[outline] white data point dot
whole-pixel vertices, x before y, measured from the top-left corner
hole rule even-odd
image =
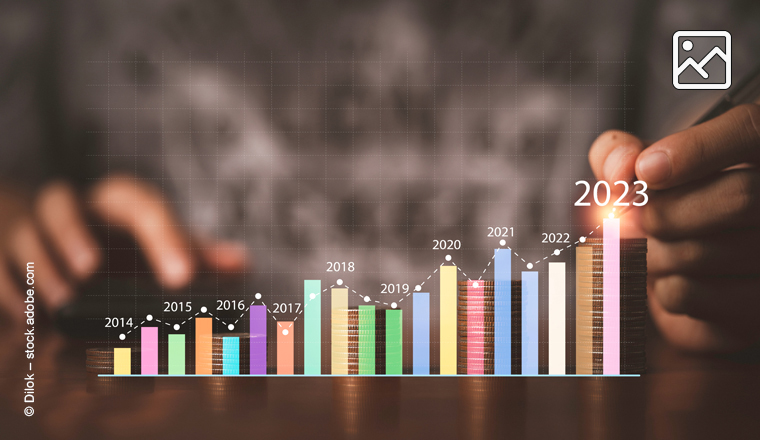
[[[451,261],[452,259],[451,255],[446,255],[445,258],[446,261]]]
[[[343,285],[343,281],[342,279],[338,279],[336,283],[338,285]]]
[[[397,303],[395,302],[394,301],[391,305],[392,308],[395,309],[397,308]]]
[[[175,324],[174,326],[174,330],[178,330],[180,329],[180,325],[179,324]]]
[[[499,243],[501,246],[505,246],[506,244],[506,240],[503,239],[499,241]]]
[[[146,320],[148,321],[152,321],[153,320],[153,316],[149,314],[149,315],[146,316]]]
[[[532,263],[528,263],[527,266],[528,269],[532,269],[533,268],[533,264]]]
[[[585,243],[586,242],[586,238],[587,237],[584,236],[580,237],[579,241],[582,243]]]
[[[475,282],[471,285],[475,288],[478,288],[479,287],[479,283],[477,282]]]
[[[312,300],[316,298],[316,294],[315,293],[311,293],[310,295],[310,299]]]
[[[229,324],[228,326],[228,330],[232,331],[235,328],[233,324]]]
[[[120,340],[125,340],[126,336],[125,334],[120,334],[119,337]]]
[[[615,218],[614,217],[614,213],[609,213],[608,217],[611,219]]]
[[[282,334],[287,336],[289,333],[290,332],[286,329],[283,329]]]
[[[560,254],[560,250],[559,249],[555,249],[554,251],[554,255],[558,255]]]
[[[421,291],[421,285],[416,285],[414,290],[417,291]]]
[[[370,302],[370,298],[369,296],[365,296],[364,299],[365,302]]]
[[[200,310],[202,313],[206,313],[207,311],[207,307],[203,306],[203,308],[202,306]]]
[[[262,296],[261,293],[256,293],[255,295],[255,299],[258,300],[260,300]]]

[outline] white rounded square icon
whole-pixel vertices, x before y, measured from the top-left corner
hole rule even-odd
[[[715,90],[728,89],[731,84],[731,34],[726,31],[676,31],[673,36],[673,85],[676,89],[697,90]]]

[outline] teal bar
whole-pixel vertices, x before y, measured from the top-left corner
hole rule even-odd
[[[240,375],[239,352],[239,337],[223,337],[223,375]]]
[[[304,375],[317,375],[321,374],[321,280],[304,280]]]
[[[185,334],[168,334],[168,375],[185,375]]]

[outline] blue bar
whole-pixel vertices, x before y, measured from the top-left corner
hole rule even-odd
[[[495,249],[494,259],[495,301],[495,374],[500,375],[507,375],[511,374],[511,272],[511,249]]]
[[[223,337],[223,375],[239,375],[240,371],[239,360],[239,337]]]
[[[413,375],[430,375],[430,308],[429,293],[419,292],[413,292]]]
[[[538,351],[539,329],[538,294],[538,272],[534,271],[522,271],[522,375],[538,375]]]

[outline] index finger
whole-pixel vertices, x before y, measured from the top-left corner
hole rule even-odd
[[[745,104],[736,107],[716,118],[699,125],[666,137],[655,143],[641,153],[636,162],[636,175],[653,189],[665,189],[698,179],[733,166],[748,163],[758,163],[760,158],[760,106],[753,104]]]
[[[170,288],[179,288],[188,283],[192,276],[194,265],[188,238],[170,210],[162,196],[151,187],[131,177],[111,177],[103,184],[97,186],[93,192],[94,209],[107,223],[124,228],[132,234],[143,251],[150,266],[156,273],[160,282]]]
[[[589,162],[595,177],[599,180],[606,180],[610,182],[621,180],[630,182],[635,180],[634,168],[637,157],[645,147],[642,141],[635,136],[619,130],[610,130],[601,134],[593,143],[589,151]]]

